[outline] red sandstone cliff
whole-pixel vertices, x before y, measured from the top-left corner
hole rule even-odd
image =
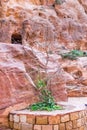
[[[11,106],[10,108],[12,109],[12,105],[22,103],[26,105],[26,103],[30,103],[29,97],[32,96],[32,102],[38,97],[34,97],[36,91],[33,85],[33,79],[28,79],[27,75],[31,65],[33,65],[33,69],[35,69],[34,65],[35,65],[37,61],[32,64],[31,60],[31,59],[38,58],[38,63],[43,69],[43,63],[39,56],[29,51],[28,53],[24,52],[23,48],[25,45],[28,51],[29,45],[33,47],[33,48],[44,52],[48,47],[51,53],[53,50],[57,56],[58,67],[60,71],[61,69],[62,74],[57,73],[55,78],[51,81],[53,82],[57,80],[62,84],[56,84],[55,89],[51,88],[54,95],[56,94],[56,99],[60,98],[62,101],[61,97],[67,99],[66,94],[65,87],[67,89],[69,96],[87,96],[87,59],[86,57],[78,58],[79,59],[74,61],[66,60],[62,60],[59,54],[60,52],[64,52],[68,50],[76,49],[87,50],[87,0],[65,0],[61,5],[55,4],[54,0],[48,0],[48,2],[45,0],[8,0],[1,0],[0,3],[0,42],[4,42],[0,46],[0,90],[0,99],[1,99],[0,103],[1,109],[5,107]],[[9,45],[14,43],[14,39],[17,39],[21,45]],[[48,64],[53,68],[47,67],[55,71],[56,65]],[[52,60],[55,59],[55,56],[51,55]],[[29,53],[32,54],[33,58],[29,57]],[[28,92],[31,88],[32,93]],[[62,82],[65,77],[66,81]],[[2,112],[4,116],[4,111]]]

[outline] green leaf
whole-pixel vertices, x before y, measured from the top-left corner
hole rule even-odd
[[[36,84],[37,88],[42,88],[46,86],[46,84],[44,80],[38,80]]]

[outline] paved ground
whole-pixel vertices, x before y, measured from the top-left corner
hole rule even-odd
[[[87,103],[87,97],[76,97],[74,98],[73,96],[72,98],[68,98],[68,101],[66,102],[58,102],[58,104],[62,104],[64,106],[64,110],[58,110],[49,112],[45,111],[37,111],[39,112],[35,111],[24,110],[16,111],[12,111],[12,113],[21,114],[29,114],[27,113],[38,115],[38,114],[43,115],[51,115],[64,114],[68,113],[82,110],[86,109],[85,103],[86,105]]]

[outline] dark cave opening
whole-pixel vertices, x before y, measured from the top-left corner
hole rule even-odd
[[[12,34],[11,39],[11,43],[14,44],[21,44],[22,46],[22,38],[21,34],[15,33],[16,34]]]

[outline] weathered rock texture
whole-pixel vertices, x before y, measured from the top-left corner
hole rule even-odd
[[[18,43],[25,45],[26,50],[20,45],[9,45],[1,44],[0,64],[0,68],[1,82],[0,81],[2,91],[0,91],[0,107],[3,108],[13,104],[30,101],[30,95],[33,97],[31,103],[37,98],[34,96],[36,92],[32,83],[35,79],[36,73],[30,75],[29,71],[33,69],[37,71],[38,66],[39,64],[43,71],[45,58],[39,57],[42,55],[40,52],[40,56],[36,53],[34,53],[28,49],[28,46],[32,46],[32,47],[37,49],[37,50],[45,52],[49,51],[50,54],[55,53],[55,55],[51,55],[50,60],[48,66],[48,76],[51,75],[58,69],[62,71],[57,71],[55,79],[51,79],[51,85],[50,89],[53,93],[58,101],[58,96],[62,101],[62,97],[66,99],[66,93],[65,89],[66,85],[70,97],[71,96],[87,96],[87,79],[86,74],[87,67],[86,58],[80,58],[75,61],[66,60],[62,60],[60,56],[58,55],[60,52],[64,52],[68,50],[76,49],[87,50],[87,0],[65,0],[61,5],[55,4],[54,0],[26,0],[1,0],[0,3],[0,42],[4,42],[10,44],[14,41],[15,44]],[[38,63],[37,60],[32,63],[32,59],[37,59],[38,59]],[[32,94],[28,91],[26,90],[32,90]],[[52,84],[55,80],[56,84]],[[55,90],[53,89],[53,85],[55,86]],[[65,83],[64,79],[68,82]],[[19,41],[21,36],[21,42]],[[57,88],[60,91],[56,91]],[[30,53],[31,55],[33,57],[30,57]],[[54,59],[54,63],[53,65],[53,61]],[[29,77],[28,75],[29,72]],[[61,77],[62,74],[62,79]]]
[[[37,101],[38,101],[38,92],[35,87],[36,87],[34,83],[35,83],[36,80],[38,80],[38,69],[39,69],[41,74],[41,71],[43,75],[45,74],[46,76],[45,69],[47,67],[47,78],[50,79],[50,83],[48,85],[49,88],[52,92],[56,101],[63,100],[67,100],[67,94],[65,88],[66,84],[62,77],[65,77],[63,73],[65,72],[60,68],[60,65],[56,62],[54,58],[49,56],[49,60],[47,65],[46,67],[45,61],[46,63],[46,57],[43,53],[43,56],[40,51],[39,53],[37,50],[21,45],[15,45],[0,43],[0,117],[1,121],[0,122],[3,122],[2,117],[7,115],[10,110],[24,108],[29,104],[31,104]],[[51,86],[50,84],[51,82]],[[4,122],[5,124],[5,121]]]
[[[0,8],[0,14],[1,18],[0,19],[0,41],[10,43],[12,34],[13,34],[17,33],[22,35],[23,44],[33,44],[47,42],[56,46],[56,42],[57,43],[57,47],[62,47],[66,46],[67,49],[71,49],[75,48],[80,49],[87,49],[86,43],[87,41],[87,22],[86,5],[86,1],[80,0],[75,0],[77,1],[71,0],[64,1],[62,5],[55,4],[55,6],[56,7],[52,6],[54,4],[54,0],[48,0],[48,3],[52,3],[51,4],[51,6],[46,6],[41,4],[44,4],[45,0],[42,0],[40,3],[40,0],[35,1],[31,0],[23,1],[25,0],[20,1],[14,0],[13,1],[9,0],[7,1],[1,1]],[[36,5],[37,3],[38,5],[38,6]]]
[[[64,71],[68,73],[70,77],[72,77],[73,80],[71,82],[70,80],[66,82],[67,86],[66,84],[69,96],[87,96],[87,57],[80,57],[82,58],[78,58],[78,59],[73,61],[66,59],[60,62],[62,63],[59,64],[63,65],[60,67],[62,67]]]

